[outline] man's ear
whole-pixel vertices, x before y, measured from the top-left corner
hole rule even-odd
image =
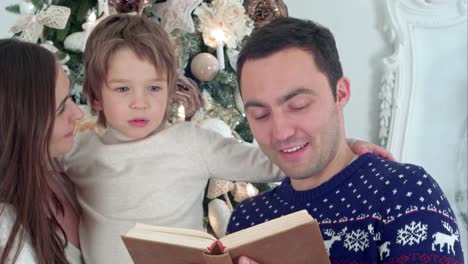
[[[350,98],[350,83],[349,79],[345,77],[341,77],[337,82],[337,91],[336,95],[337,105],[342,108],[346,105]]]
[[[94,99],[92,103],[92,107],[94,111],[101,111],[103,107],[102,108],[102,104],[101,100],[95,99]]]

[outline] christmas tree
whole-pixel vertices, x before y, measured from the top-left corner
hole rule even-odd
[[[179,59],[180,73],[176,95],[173,100],[171,122],[176,122],[181,119],[198,123],[203,127],[215,130],[226,136],[232,136],[251,143],[253,138],[243,111],[236,75],[236,66],[237,56],[245,41],[255,27],[259,27],[277,17],[287,16],[287,8],[281,0],[242,0],[125,0],[23,0],[18,5],[8,6],[6,10],[20,14],[19,18],[11,29],[15,37],[26,41],[39,43],[54,53],[66,69],[75,84],[72,90],[72,95],[75,102],[81,104],[87,103],[82,93],[83,69],[82,56],[88,36],[99,21],[113,13],[130,13],[149,17],[152,21],[161,25],[171,36]],[[223,195],[225,203],[215,199],[208,207],[208,199],[204,208],[210,207],[210,222],[219,221],[220,215],[230,213],[233,204],[259,192],[250,184],[225,181],[212,181],[207,188],[208,197],[212,199]],[[254,184],[261,191],[271,189],[269,184]],[[215,230],[220,228],[217,222]],[[211,228],[207,219],[207,227]]]

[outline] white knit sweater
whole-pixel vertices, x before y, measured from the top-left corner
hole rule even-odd
[[[94,131],[83,132],[77,135],[74,149],[62,160],[63,169],[75,184],[78,200],[82,208],[82,216],[80,226],[80,237],[82,250],[86,264],[103,263],[131,263],[131,259],[120,237],[124,234],[136,223],[141,223],[188,228],[202,230],[203,209],[202,204],[205,187],[209,178],[231,179],[236,181],[265,182],[280,181],[283,174],[277,167],[272,164],[259,148],[233,139],[227,139],[214,132],[202,129],[191,123],[182,123],[163,130],[142,140],[132,142],[111,128],[99,134]]]

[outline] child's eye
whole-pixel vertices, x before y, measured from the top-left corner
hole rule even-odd
[[[154,85],[152,85],[147,88],[151,91],[157,91],[161,90],[161,87]]]
[[[120,87],[113,89],[118,92],[124,92],[129,91],[129,88],[127,87]]]

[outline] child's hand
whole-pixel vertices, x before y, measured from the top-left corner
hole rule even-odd
[[[244,256],[241,256],[239,259],[238,264],[258,264],[260,263],[256,262],[249,258]]]
[[[379,146],[359,139],[355,140],[352,140],[354,141],[347,143],[349,144],[352,151],[358,155],[362,155],[369,152],[380,157],[385,159],[394,161],[395,159],[391,153],[382,147]]]

